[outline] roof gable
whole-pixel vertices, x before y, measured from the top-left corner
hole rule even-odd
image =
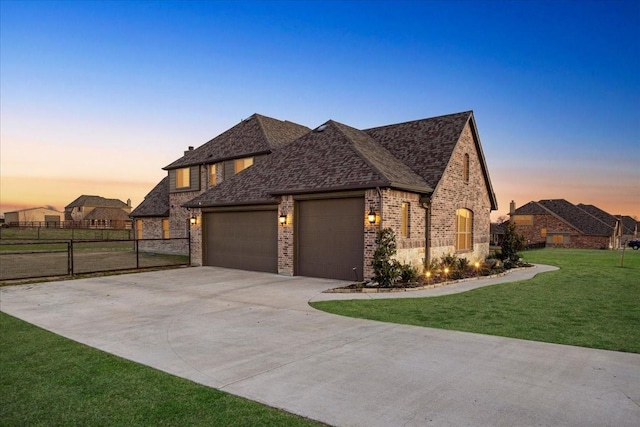
[[[82,195],[76,199],[64,208],[69,208],[85,206],[92,207],[107,207],[126,208],[130,207],[127,204],[118,199],[108,199],[100,196],[90,195]]]
[[[480,142],[472,111],[447,115],[368,129],[364,131],[371,136],[405,164],[419,175],[424,178],[428,185],[434,188],[438,186],[467,124],[469,124],[472,134],[492,208],[497,210],[497,202],[488,173],[488,169]]]
[[[432,191],[425,181],[364,132],[333,121],[329,121],[286,147],[268,156],[260,163],[223,182],[187,204],[187,206],[210,206],[275,202],[275,195],[335,191],[384,187],[393,187],[413,191],[427,193]]]
[[[142,203],[139,205],[131,212],[130,217],[168,217],[170,209],[169,196],[169,179],[166,175],[145,197]]]
[[[200,164],[208,164],[230,159],[270,152],[282,147],[310,131],[307,127],[288,121],[283,121],[256,114],[254,114],[196,149],[185,152],[184,156],[163,168],[167,170]]]

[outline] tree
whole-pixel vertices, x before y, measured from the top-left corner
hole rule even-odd
[[[392,258],[397,252],[397,248],[394,231],[390,228],[386,228],[378,231],[375,242],[377,247],[374,253],[372,264],[374,271],[374,279],[380,286],[389,287],[399,279],[401,274],[401,268],[400,263]]]
[[[502,258],[505,261],[517,262],[519,259],[518,252],[524,250],[524,237],[517,234],[515,224],[511,221],[507,226],[501,248]]]

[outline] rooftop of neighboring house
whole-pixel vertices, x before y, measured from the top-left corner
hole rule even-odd
[[[185,152],[184,156],[163,168],[167,170],[202,164],[211,164],[230,159],[269,153],[284,146],[311,131],[308,127],[288,121],[283,121],[257,114],[253,115],[199,147]]]
[[[260,164],[243,171],[242,176],[233,177],[186,204],[190,207],[275,202],[277,195],[310,192],[320,192],[381,187],[389,187],[421,193],[426,195],[432,193],[442,176],[465,126],[469,123],[475,139],[492,205],[497,207],[476,130],[472,111],[375,128],[362,131],[331,120],[273,154]]]
[[[166,175],[145,197],[142,203],[133,210],[130,215],[132,217],[168,217],[170,209],[169,196],[169,179]]]
[[[615,227],[619,220],[618,218],[593,205],[579,204],[577,206],[591,215],[597,218],[611,227]]]
[[[630,216],[622,215],[615,215],[622,221],[623,227],[623,234],[628,235],[633,235],[637,234],[640,230],[640,222]]]
[[[99,196],[91,195],[82,195],[76,199],[64,208],[67,209],[78,207],[103,207],[126,208],[130,208],[130,205],[127,204],[118,199],[110,199]]]
[[[120,208],[104,207],[97,207],[84,217],[84,220],[99,220],[122,221],[126,221],[130,220],[129,216],[124,210]]]
[[[13,211],[9,211],[4,213],[5,214],[17,213],[30,211],[35,210],[46,210],[52,212],[63,213],[55,209],[46,207],[35,207],[33,208],[27,208]]]
[[[532,201],[515,210],[514,215],[552,215],[566,223],[578,231],[586,235],[601,235],[603,236],[612,234],[615,223],[611,225],[595,216],[583,209],[563,199],[546,199],[548,200]],[[595,208],[590,210],[595,212]]]

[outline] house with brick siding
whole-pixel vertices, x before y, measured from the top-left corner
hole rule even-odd
[[[78,223],[79,225],[91,227],[122,228],[129,228],[131,224],[131,220],[129,216],[131,212],[131,202],[129,198],[126,203],[118,199],[112,199],[94,195],[81,195],[64,208],[65,221],[73,221]]]
[[[285,137],[270,145],[253,146],[252,137],[264,138],[259,131],[248,137],[242,131],[253,131],[255,127],[235,128],[233,136],[219,139],[228,149],[237,138],[242,152],[216,148],[215,138],[208,147],[187,151],[184,157],[168,166],[170,235],[173,230],[171,220],[175,214],[177,224],[189,224],[192,265],[209,265],[295,275],[353,280],[369,279],[373,273],[371,266],[377,230],[389,227],[395,231],[398,249],[397,260],[422,270],[424,263],[448,253],[474,260],[482,260],[489,254],[490,232],[490,214],[497,206],[473,113],[469,111],[460,113],[362,130],[331,120],[311,131],[297,125],[279,133]],[[215,179],[210,179],[212,172],[207,158],[215,159]],[[244,159],[252,154],[251,167],[242,161],[236,169],[235,161]],[[264,116],[253,115],[247,121],[265,121]]]
[[[135,208],[130,215],[135,223],[137,239],[186,238],[189,234],[190,211],[182,205],[228,178],[242,171],[251,165],[260,163],[263,158],[275,150],[310,131],[307,127],[292,122],[278,120],[258,114],[254,114],[237,125],[217,136],[196,149],[189,147],[180,158],[163,168],[168,173],[145,197],[142,203]]]
[[[523,236],[527,245],[535,245],[544,244],[549,247],[597,249],[611,249],[620,247],[623,228],[620,219],[592,205],[579,204],[575,205],[563,199],[547,199],[549,200],[532,201],[516,209],[512,201],[510,218],[515,224],[517,233]]]

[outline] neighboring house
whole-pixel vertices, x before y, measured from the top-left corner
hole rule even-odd
[[[490,231],[491,237],[490,241],[493,246],[498,246],[502,245],[506,232],[507,225],[509,224],[509,221],[504,221],[500,223],[490,223]]]
[[[286,274],[354,280],[371,277],[376,231],[390,226],[396,233],[399,261],[413,265],[422,270],[423,263],[449,253],[473,260],[483,260],[489,253],[490,213],[497,205],[472,111],[455,114],[364,130],[359,130],[331,120],[311,131],[303,126],[255,115],[198,148],[188,150],[185,155],[165,168],[168,172],[169,233],[171,237],[191,236],[192,265],[210,265]],[[165,210],[159,209],[145,217],[146,205],[153,203],[152,191],[131,217],[142,221],[142,236],[146,222],[164,219]],[[155,234],[146,237],[160,237],[157,226]],[[158,189],[158,199],[165,200]]]
[[[142,203],[133,210],[130,215],[131,218],[136,218],[135,226],[137,239],[150,238],[170,238],[169,227],[170,208],[169,199],[169,177],[166,176],[146,195]]]
[[[117,199],[108,199],[100,196],[88,195],[82,195],[65,207],[65,220],[75,222],[78,226],[87,227],[110,228],[127,228],[131,226],[131,220],[128,215],[131,213],[131,201],[129,200],[125,203]]]
[[[512,201],[510,216],[516,227],[516,232],[524,237],[527,245],[545,244],[549,247],[607,249],[620,247],[621,225],[618,219],[591,205],[575,205],[563,199],[548,200],[532,201],[516,209]]]
[[[42,225],[52,227],[58,227],[65,213],[52,209],[43,207],[39,207],[37,208],[32,208],[19,210],[5,213],[5,223],[10,226],[13,225],[18,225],[22,223],[39,223]]]
[[[639,233],[640,229],[639,222],[631,216],[619,215],[615,216],[620,219],[622,226],[622,244],[624,245],[630,240],[637,239],[640,235]]]

